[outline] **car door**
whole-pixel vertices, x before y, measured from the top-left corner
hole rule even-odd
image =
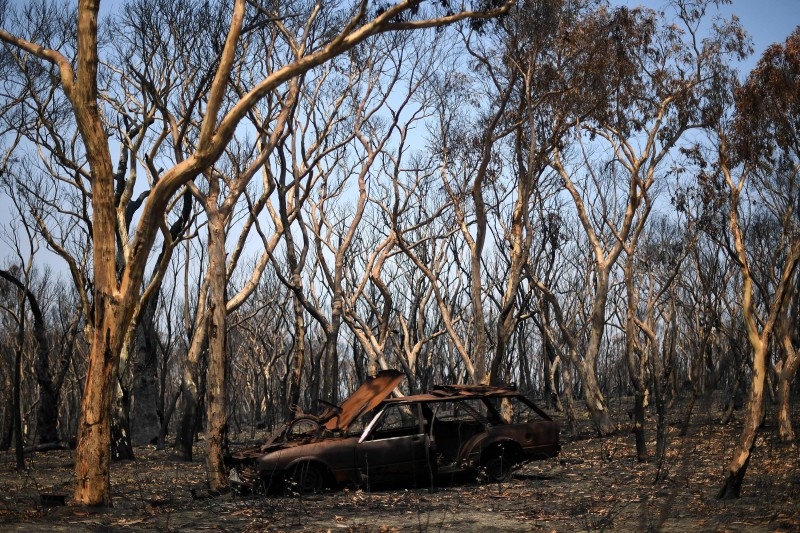
[[[356,447],[356,463],[363,481],[374,485],[401,483],[426,484],[430,479],[430,441],[424,430],[424,426],[420,405],[386,404],[369,424]]]

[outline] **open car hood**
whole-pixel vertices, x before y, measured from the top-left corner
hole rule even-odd
[[[327,429],[332,431],[336,430],[345,431],[353,421],[363,414],[373,409],[391,394],[403,379],[404,374],[397,370],[383,370],[373,377],[368,378],[359,388],[340,405],[339,410],[324,422],[323,426]]]

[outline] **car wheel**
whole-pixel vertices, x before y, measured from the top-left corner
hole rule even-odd
[[[324,486],[325,476],[321,468],[313,463],[305,462],[296,466],[293,472],[292,479],[294,483],[294,489],[301,494],[311,494],[321,492]]]
[[[484,464],[483,468],[486,481],[494,483],[507,482],[511,480],[513,471],[514,464],[506,454],[501,453],[491,456]]]

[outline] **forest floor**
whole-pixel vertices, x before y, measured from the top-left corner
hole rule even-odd
[[[483,533],[515,531],[580,531],[781,532],[800,531],[800,450],[778,443],[772,412],[760,434],[744,481],[741,499],[722,501],[715,498],[741,427],[741,412],[730,425],[720,425],[720,402],[709,399],[697,403],[687,436],[678,436],[683,410],[677,405],[670,415],[665,479],[654,484],[656,465],[636,461],[634,435],[628,430],[606,438],[593,437],[588,421],[581,420],[581,434],[576,438],[562,436],[563,449],[560,458],[526,465],[509,483],[491,484],[472,482],[430,490],[340,491],[305,497],[242,497],[231,494],[208,498],[202,458],[192,463],[170,461],[170,451],[146,447],[136,448],[137,461],[112,464],[113,508],[100,510],[68,505],[73,485],[74,459],[72,451],[50,451],[28,455],[26,472],[16,472],[13,451],[0,453],[0,531],[67,531],[341,531],[364,532],[427,531],[479,531]],[[610,402],[617,421],[629,422],[625,398]],[[655,451],[655,421],[648,421],[648,451]],[[800,416],[793,423],[800,430]]]

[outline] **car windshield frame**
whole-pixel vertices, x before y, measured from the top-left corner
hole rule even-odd
[[[387,410],[391,408],[401,408],[405,406],[412,408],[415,411],[413,415],[416,422],[416,431],[415,435],[424,434],[425,432],[422,423],[424,418],[420,404],[416,402],[390,402],[384,401],[377,412],[367,424],[357,442],[361,444],[367,440],[380,425],[384,419]]]

